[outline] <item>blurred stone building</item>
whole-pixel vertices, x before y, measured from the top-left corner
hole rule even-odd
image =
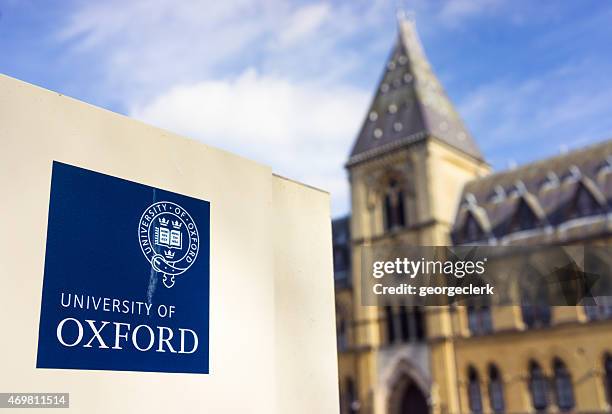
[[[351,216],[333,220],[333,233],[341,407],[341,413],[445,413],[605,412],[609,411],[612,387],[612,305],[599,302],[597,306],[555,307],[545,303],[538,306],[475,307],[455,306],[418,308],[361,306],[360,285],[362,252],[373,245],[391,250],[398,245],[438,246],[467,244],[488,245],[583,243],[606,244],[612,228],[610,201],[612,194],[612,145],[610,141],[510,170],[493,174],[437,79],[425,55],[413,21],[400,18],[398,38],[346,166],[351,184]]]

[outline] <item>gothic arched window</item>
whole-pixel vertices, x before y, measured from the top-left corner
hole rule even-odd
[[[415,307],[413,311],[416,327],[416,337],[417,341],[424,340],[426,333],[426,329],[425,316],[421,308]]]
[[[351,378],[348,378],[346,382],[346,396],[345,409],[341,412],[349,414],[358,412],[359,408],[359,401],[357,397],[355,383]]]
[[[522,289],[522,304],[521,308],[523,321],[528,328],[535,328],[549,326],[552,317],[549,294],[548,288],[545,281],[540,280],[538,283],[531,285],[525,285]],[[534,278],[542,278],[538,275],[534,275]]]
[[[612,355],[606,353],[604,360],[605,378],[604,377],[605,384],[604,382],[608,404],[612,405]]]
[[[596,304],[588,304],[584,305],[585,312],[589,320],[599,320],[608,319],[612,318],[612,297],[608,296],[604,297],[597,297],[593,300],[595,300]]]
[[[591,297],[584,300],[584,310],[589,320],[599,320],[612,319],[612,298],[609,294],[612,290],[612,280],[608,277],[600,277],[590,291]],[[589,272],[593,275],[607,275],[610,267],[609,258],[605,256],[603,258],[596,254],[590,254],[585,258],[585,262],[588,263]]]
[[[461,243],[466,243],[481,240],[485,237],[484,233],[473,214],[469,212],[466,217],[462,232],[461,239]]]
[[[405,227],[406,223],[405,217],[404,198],[404,194],[398,181],[392,178],[389,182],[384,198],[385,220],[385,229],[388,230]]]
[[[575,403],[572,382],[571,376],[565,364],[560,359],[556,358],[553,363],[554,371],[554,380],[555,394],[558,408],[562,411],[569,411],[574,407]]]
[[[387,343],[390,344],[394,343],[396,338],[395,332],[394,315],[393,308],[390,306],[385,306],[385,320],[387,335]]]
[[[471,335],[484,335],[493,331],[493,327],[491,313],[491,308],[486,304],[468,304],[467,308],[468,324]]]
[[[420,341],[424,339],[425,334],[424,317],[420,307],[412,307],[400,306],[399,311],[396,318],[399,323],[399,336],[403,342]]]
[[[522,313],[523,321],[529,329],[549,326],[551,321],[551,310],[549,305],[541,304],[532,305],[530,304],[524,304],[522,307]]]
[[[482,401],[480,389],[480,385],[478,373],[474,367],[470,366],[468,370],[468,397],[470,409],[471,413],[479,414],[483,412]]]
[[[527,203],[524,198],[521,198],[518,205],[517,209],[511,220],[509,224],[509,233],[526,230],[532,229],[538,226],[539,220],[531,208]]]
[[[503,383],[498,369],[496,365],[492,364],[489,367],[489,397],[491,408],[494,413],[502,413],[505,409],[505,405],[503,389]]]
[[[338,322],[337,331],[337,345],[339,350],[345,350],[348,346],[348,337],[347,326],[346,320],[342,317],[340,317]]]
[[[401,340],[404,342],[408,342],[411,338],[411,330],[412,319],[410,314],[405,306],[400,306],[399,311],[400,332]]]
[[[529,365],[529,370],[530,374],[529,381],[529,385],[533,408],[537,411],[544,411],[548,406],[548,386],[547,379],[542,370],[539,364],[532,360]]]
[[[346,279],[348,275],[347,269],[349,268],[349,263],[348,250],[346,246],[333,246],[333,259],[334,275],[336,279]]]
[[[602,209],[596,199],[582,182],[578,186],[572,203],[571,204],[568,212],[569,218],[584,217],[600,213]]]

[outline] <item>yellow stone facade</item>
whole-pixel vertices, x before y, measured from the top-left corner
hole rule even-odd
[[[444,371],[443,378],[455,374],[447,369],[447,365],[453,364],[452,351],[449,358],[430,359],[427,340],[409,350],[404,347],[387,347],[385,343],[386,331],[382,309],[370,306],[362,306],[360,301],[361,259],[362,249],[375,245],[393,246],[406,243],[425,246],[448,245],[451,225],[464,182],[487,173],[490,169],[484,162],[473,159],[435,140],[428,140],[404,150],[352,167],[350,171],[352,202],[351,231],[352,271],[350,287],[336,287],[337,320],[348,326],[345,343],[339,353],[339,367],[343,412],[387,413],[392,411],[394,387],[406,377],[419,382],[419,386],[430,406],[443,405],[439,395],[451,393],[458,379],[435,381],[428,369],[431,360],[434,374]],[[382,191],[391,177],[398,179],[405,190],[407,219],[413,225],[390,232],[384,230]],[[445,311],[426,312],[427,335],[439,342],[431,352],[442,355],[448,346],[444,333],[452,331],[450,318]],[[445,359],[449,360],[439,368],[437,364]],[[419,366],[419,359],[427,359],[422,363],[426,368]],[[349,407],[353,399],[353,412]],[[352,393],[350,382],[356,390]]]
[[[392,256],[398,245],[445,246],[453,244],[452,234],[459,207],[464,201],[466,184],[490,176],[490,167],[483,159],[454,146],[430,131],[424,138],[401,145],[382,145],[351,158],[347,165],[351,189],[351,216],[345,230],[349,235],[349,277],[336,278],[336,317],[338,326],[339,376],[342,413],[394,414],[428,412],[433,414],[483,412],[529,413],[539,411],[608,412],[612,366],[606,371],[606,356],[612,352],[612,320],[605,318],[588,318],[583,307],[552,307],[550,323],[543,327],[528,328],[523,321],[521,308],[517,306],[494,307],[488,312],[493,328],[484,334],[471,332],[467,308],[463,306],[428,307],[421,310],[425,326],[425,338],[396,339],[406,325],[406,311],[361,305],[361,268],[364,251],[374,246],[387,248]],[[402,226],[389,229],[385,198],[390,185],[397,186],[402,200]],[[540,411],[534,408],[532,372],[536,363],[546,380],[547,408]],[[569,374],[573,404],[571,408],[564,407],[555,391],[561,376],[555,370],[556,365]],[[587,231],[572,230],[584,236],[581,242],[608,245],[607,234],[593,235]],[[493,406],[491,388],[500,384],[503,408]],[[480,408],[470,401],[470,392],[476,390],[476,383],[480,397]],[[605,155],[612,152],[610,143],[592,151]],[[588,163],[594,155],[579,154],[583,163]],[[522,169],[527,176],[540,167]],[[498,376],[493,381],[492,366]],[[603,180],[596,183],[605,188]],[[370,121],[379,117],[370,115]]]
[[[469,332],[466,307],[426,307],[427,351],[430,376],[419,371],[402,350],[387,349],[384,340],[386,333],[385,316],[381,308],[360,305],[361,255],[363,246],[382,244],[392,250],[394,244],[407,243],[418,245],[449,245],[451,225],[464,182],[487,173],[489,167],[433,140],[353,168],[350,174],[352,193],[351,239],[352,249],[352,270],[350,286],[336,286],[337,320],[344,321],[345,338],[339,353],[339,365],[342,412],[379,413],[401,413],[392,404],[395,381],[402,381],[402,375],[421,383],[431,413],[472,413],[468,400],[468,369],[473,366],[478,374],[484,412],[493,412],[489,398],[487,372],[492,363],[500,370],[503,386],[505,412],[520,413],[534,412],[529,385],[529,363],[534,360],[541,366],[547,378],[554,378],[553,362],[557,357],[564,362],[572,376],[576,412],[608,412],[610,407],[606,391],[605,357],[612,352],[612,320],[589,321],[582,306],[553,307],[551,326],[529,330],[522,321],[520,306],[495,307],[492,311],[493,332],[488,335],[474,335]],[[404,176],[407,190],[407,210],[414,214],[408,219],[415,225],[389,233],[384,231],[380,192],[389,176]],[[554,390],[549,390],[549,412],[556,412]],[[588,242],[608,245],[608,238],[598,238]]]

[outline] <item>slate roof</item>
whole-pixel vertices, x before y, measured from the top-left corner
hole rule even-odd
[[[398,22],[399,28],[398,39],[391,55],[387,62],[383,75],[361,130],[352,149],[347,166],[363,161],[419,140],[434,137],[482,161],[483,156],[469,132],[466,128],[434,73],[421,45],[414,21],[406,18],[401,18]]]
[[[591,146],[554,157],[527,164],[515,169],[497,173],[471,181],[465,185],[453,230],[454,238],[464,227],[469,216],[473,217],[482,231],[490,237],[502,237],[511,231],[509,225],[521,204],[526,205],[540,226],[558,226],[573,217],[568,216],[578,190],[586,191],[599,212],[603,214],[612,212],[612,139]]]

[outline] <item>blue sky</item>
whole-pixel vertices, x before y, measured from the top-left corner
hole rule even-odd
[[[333,215],[349,211],[348,187],[343,166],[396,36],[395,11],[400,1],[362,0],[338,2],[271,0],[177,1],[169,0],[50,1],[0,0],[0,72],[223,148],[271,165],[276,172],[332,191]],[[496,169],[503,169],[513,162],[519,164],[612,137],[612,1],[403,0],[403,7],[414,11],[423,45],[435,70],[487,158]]]

